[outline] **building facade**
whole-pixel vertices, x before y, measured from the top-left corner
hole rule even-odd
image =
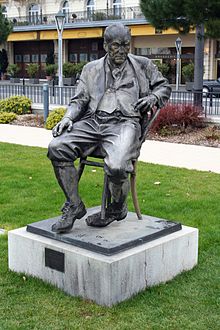
[[[142,14],[137,0],[73,0],[66,1],[56,0],[33,0],[29,1],[17,0],[0,1],[3,7],[4,13],[14,24],[13,32],[9,35],[7,44],[4,47],[8,52],[9,59],[10,63],[17,63],[21,69],[20,73],[21,77],[26,77],[26,66],[30,63],[39,63],[39,77],[45,78],[45,71],[46,59],[49,53],[54,52],[56,58],[58,51],[57,32],[55,22],[55,16],[57,12],[61,10],[65,15],[65,22],[63,34],[63,55],[64,61],[75,62],[85,62],[94,60],[104,55],[103,44],[103,34],[106,26],[115,21],[120,20],[130,28],[132,37],[131,48],[132,53],[149,57],[153,59],[169,65],[169,70],[168,77],[171,83],[175,83],[176,59],[176,54],[175,41],[178,36],[177,31],[170,29],[163,31],[158,31],[147,22]],[[220,40],[205,39],[204,63],[205,67],[204,79],[214,79],[220,76]],[[189,35],[180,36],[182,40],[181,66],[186,64],[194,61],[195,39],[195,34],[193,30]]]

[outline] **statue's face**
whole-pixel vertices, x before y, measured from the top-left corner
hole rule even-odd
[[[118,66],[124,63],[127,58],[130,48],[130,39],[128,35],[126,34],[122,35],[119,35],[116,37],[111,41],[105,44],[105,50],[107,51],[111,62],[117,66]]]

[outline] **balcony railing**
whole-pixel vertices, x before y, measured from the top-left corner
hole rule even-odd
[[[66,19],[65,24],[81,23],[86,22],[96,21],[113,20],[117,20],[121,19],[125,20],[140,19],[144,18],[139,6],[135,7],[125,7],[117,8],[116,10],[112,9],[89,10],[85,11],[73,12],[65,12]],[[41,25],[55,25],[55,17],[56,13],[53,14],[35,13],[28,16],[7,18],[13,22],[14,26],[20,26]]]

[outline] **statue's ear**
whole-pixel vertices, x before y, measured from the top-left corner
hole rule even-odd
[[[108,52],[108,44],[105,42],[104,41],[103,47],[106,52]]]

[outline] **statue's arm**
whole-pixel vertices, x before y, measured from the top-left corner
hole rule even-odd
[[[150,94],[143,97],[139,99],[135,106],[135,110],[141,112],[142,114],[150,110],[155,106],[158,108],[161,108],[169,98],[171,93],[171,88],[169,85],[168,81],[161,73],[151,60],[146,58],[141,60],[144,61],[143,66],[145,68],[145,72],[146,78],[149,82],[150,92]]]
[[[70,104],[69,104],[66,112],[62,120],[53,128],[52,133],[54,137],[61,135],[65,129],[69,132],[71,131],[73,126],[73,122],[75,122],[79,120],[83,115],[87,108],[87,105],[90,99],[86,79],[87,75],[86,74],[86,70],[83,69],[78,86],[77,85],[76,93],[73,98],[71,98]]]
[[[154,95],[157,99],[157,103],[156,105],[160,108],[164,105],[169,98],[171,93],[171,88],[168,81],[161,73],[158,69],[156,65],[150,60],[148,58],[148,62],[146,68],[146,75],[148,80],[149,78],[150,89],[152,94],[150,95]]]
[[[72,120],[74,123],[74,121],[78,121],[83,115],[87,108],[88,103],[90,99],[88,88],[87,75],[86,69],[84,68],[81,74],[78,85],[77,84],[76,94],[72,97],[67,109],[67,111],[64,117],[64,118],[68,118]]]

